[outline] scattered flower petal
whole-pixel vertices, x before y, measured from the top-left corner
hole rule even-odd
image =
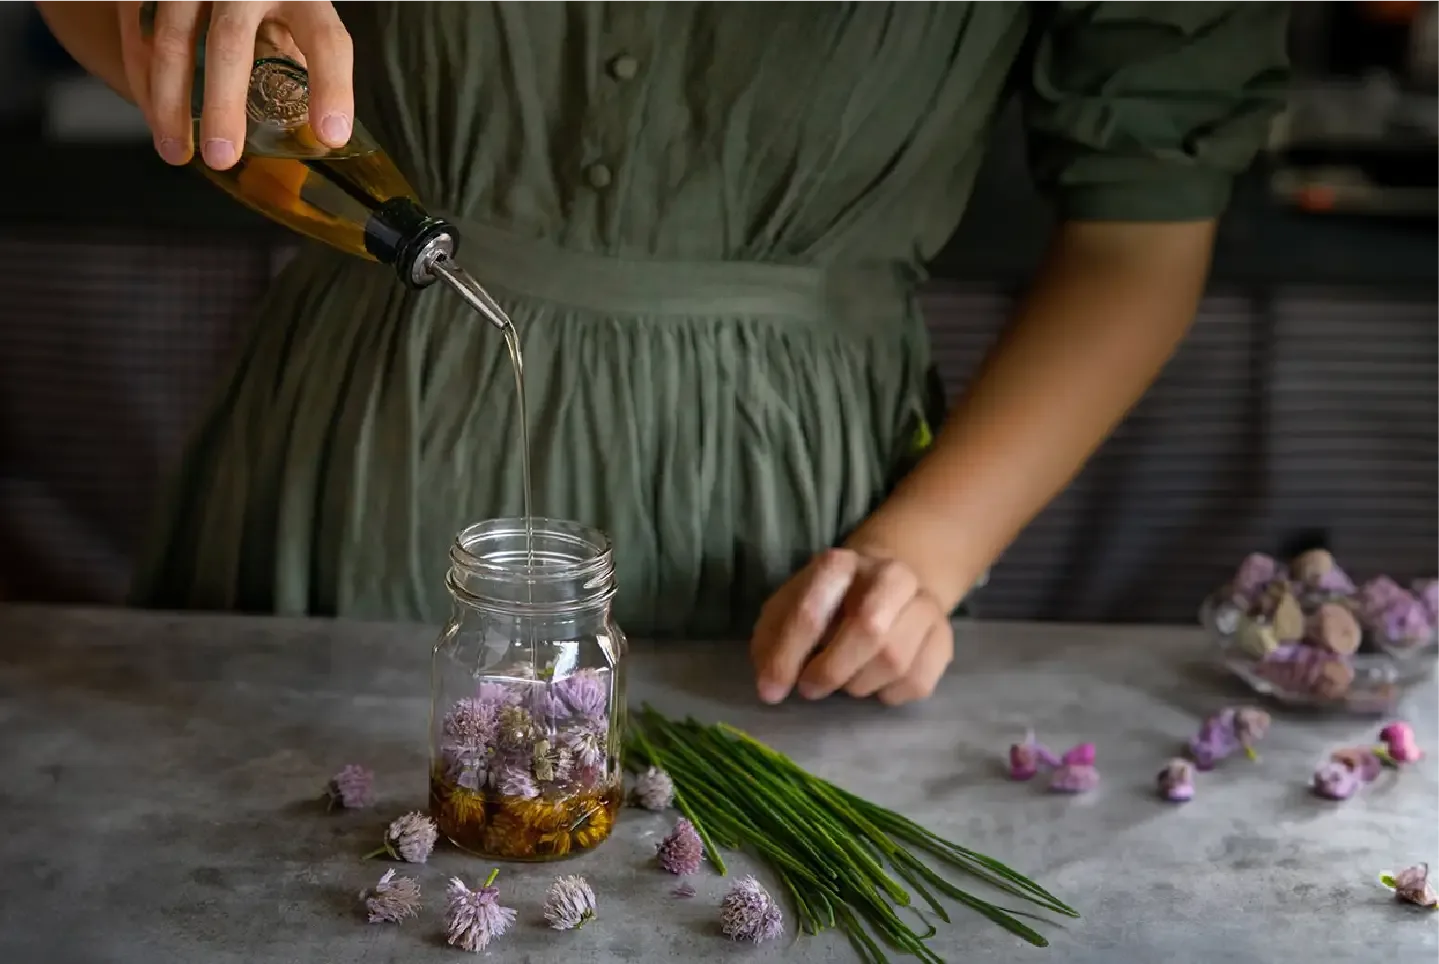
[[[1328,800],[1347,800],[1355,794],[1361,785],[1360,775],[1345,764],[1331,760],[1320,766],[1313,775],[1312,788],[1315,794]]]
[[[596,916],[596,900],[592,889],[583,876],[560,876],[553,881],[547,893],[543,913],[548,924],[555,930],[569,930],[578,928]]]
[[[672,805],[674,797],[674,783],[668,773],[656,767],[650,767],[647,771],[636,778],[632,790],[632,798],[637,805],[650,811],[663,811]]]
[[[1093,790],[1099,785],[1100,779],[1099,773],[1094,766],[1086,764],[1065,764],[1056,769],[1051,779],[1050,790],[1055,792],[1070,793],[1083,793]]]
[[[1158,775],[1157,782],[1160,795],[1169,802],[1185,802],[1192,799],[1195,791],[1194,782],[1194,767],[1189,761],[1175,757]]]
[[[1385,745],[1389,757],[1397,763],[1409,763],[1416,762],[1422,758],[1423,752],[1419,747],[1412,727],[1404,722],[1394,722],[1383,728],[1380,734],[1380,739]]]
[[[329,808],[340,806],[346,809],[359,809],[371,806],[375,800],[373,788],[374,776],[373,771],[358,765],[351,764],[344,767],[328,782],[326,793]]]
[[[751,875],[738,880],[723,899],[721,909],[721,923],[723,933],[732,940],[759,943],[779,937],[783,932],[783,914],[781,909],[761,884]]]
[[[418,812],[410,812],[394,820],[387,829],[383,846],[368,855],[366,859],[386,854],[393,858],[411,863],[426,863],[434,847],[438,834],[434,820]]]
[[[1398,900],[1429,909],[1439,908],[1439,895],[1428,881],[1429,867],[1428,863],[1424,863],[1410,867],[1395,874],[1381,876],[1381,881],[1393,890]]]
[[[694,887],[687,882],[679,885],[671,891],[672,897],[685,899],[694,897],[696,892]]]
[[[1061,765],[1076,765],[1093,766],[1096,758],[1096,752],[1094,743],[1082,743],[1065,752],[1061,759]]]
[[[463,950],[478,953],[506,932],[516,919],[516,910],[498,904],[499,892],[493,885],[499,870],[493,870],[483,887],[472,891],[457,877],[451,878],[448,889],[449,897],[447,928],[448,943]]]
[[[692,823],[688,819],[681,817],[677,821],[673,831],[657,846],[657,858],[661,867],[669,873],[679,876],[685,876],[695,873],[700,867],[704,854],[703,843]]]
[[[419,915],[421,895],[419,883],[412,878],[395,876],[396,871],[392,869],[386,872],[372,890],[363,894],[370,923],[401,923],[405,920]]]

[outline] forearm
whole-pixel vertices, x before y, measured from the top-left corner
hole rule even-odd
[[[945,606],[956,605],[983,571],[1069,482],[1156,378],[1189,328],[1205,283],[1214,226],[1199,224],[1075,224],[1060,230],[1034,288],[942,428],[930,453],[848,542],[855,547],[904,558]]]
[[[118,13],[119,4],[115,2],[37,2],[36,7],[55,38],[78,63],[93,75],[103,81],[128,100],[133,100],[124,65]]]

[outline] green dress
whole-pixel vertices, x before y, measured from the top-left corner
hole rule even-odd
[[[1286,77],[1286,5],[1259,3],[374,3],[339,5],[356,45],[357,112],[432,208],[456,219],[464,233],[461,260],[510,310],[524,336],[536,514],[591,523],[612,536],[619,579],[618,620],[633,636],[745,636],[762,601],[813,553],[838,541],[882,499],[937,413],[916,286],[961,217],[998,111],[1010,94],[1024,99],[1033,176],[1066,218],[1139,220],[1207,219],[1224,209],[1231,181],[1263,144]],[[386,269],[312,245],[287,267],[257,312],[252,335],[201,424],[161,508],[133,598],[143,605],[443,622],[451,605],[443,582],[449,544],[466,523],[522,511],[516,394],[501,338],[442,289],[405,293]]]

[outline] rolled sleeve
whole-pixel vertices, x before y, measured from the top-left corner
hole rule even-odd
[[[1248,167],[1267,139],[1270,123],[1283,106],[1289,74],[1287,39],[1289,3],[1160,3],[1118,2],[1052,4],[1036,23],[1023,93],[1031,170],[1040,191],[1052,200],[1060,217],[1069,220],[1190,221],[1217,218],[1226,207],[1234,178]]]

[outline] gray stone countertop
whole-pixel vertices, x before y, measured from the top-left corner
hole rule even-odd
[[[1439,915],[1398,903],[1376,881],[1381,872],[1439,858],[1439,725],[1433,680],[1409,694],[1404,710],[1430,755],[1342,804],[1317,800],[1305,789],[1311,771],[1332,747],[1371,742],[1381,721],[1278,714],[1257,764],[1239,758],[1200,778],[1196,800],[1178,807],[1155,799],[1153,776],[1206,714],[1247,697],[1213,665],[1199,630],[961,623],[958,661],[933,701],[899,711],[843,699],[768,708],[754,702],[743,645],[632,646],[630,694],[669,712],[739,725],[826,777],[1027,873],[1082,911],[1084,919],[1041,925],[1053,947],[1036,950],[961,907],[930,943],[945,960],[1093,962],[1433,962],[1439,945]],[[14,606],[0,608],[0,958],[6,964],[362,964],[467,960],[442,940],[444,881],[458,873],[473,885],[491,866],[442,846],[426,866],[409,866],[428,898],[421,917],[400,927],[365,923],[357,897],[386,867],[362,860],[392,816],[425,806],[429,627]],[[612,840],[567,865],[504,865],[498,882],[519,923],[481,958],[519,962],[856,960],[838,933],[741,947],[719,936],[716,911],[727,882],[705,871],[691,901],[670,896],[676,880],[654,868],[653,847],[675,817],[627,809]],[[1004,778],[1006,747],[1031,726],[1050,744],[1096,743],[1104,784],[1089,796],[1065,797]],[[553,933],[539,918],[544,887],[560,871],[587,874],[600,898],[600,918],[577,932]],[[377,771],[377,809],[328,815],[316,800],[330,774],[352,761]],[[730,877],[754,866],[736,855]]]

